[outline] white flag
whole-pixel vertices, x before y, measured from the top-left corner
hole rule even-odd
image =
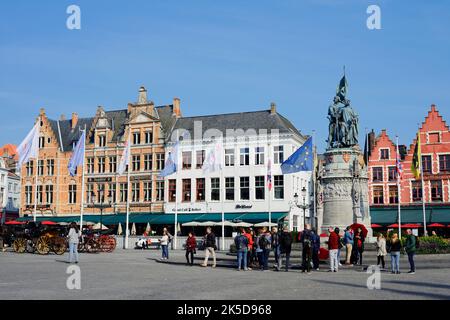
[[[118,173],[119,175],[123,175],[126,169],[126,166],[129,165],[130,151],[130,136],[125,144],[125,149],[121,158],[118,168]]]
[[[204,174],[209,172],[213,172],[221,170],[223,165],[223,145],[220,143],[216,143],[208,152],[202,167],[203,171]]]
[[[19,155],[18,168],[21,168],[23,164],[28,162],[32,158],[37,158],[39,150],[39,137],[40,121],[37,121],[35,125],[22,142],[17,149],[18,155]]]

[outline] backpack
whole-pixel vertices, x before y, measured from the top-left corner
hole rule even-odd
[[[259,240],[259,244],[258,242],[260,248],[263,249],[270,249],[271,247],[271,245],[269,241],[265,235],[262,235]]]
[[[241,235],[237,237],[235,242],[237,251],[238,250],[241,250],[247,248],[248,244],[248,239],[243,235]]]
[[[292,242],[292,238],[290,234],[286,233],[282,233],[280,237],[280,245],[285,248],[291,246]]]
[[[418,249],[420,248],[420,242],[419,237],[415,236],[415,241],[416,239],[415,244],[415,248]]]

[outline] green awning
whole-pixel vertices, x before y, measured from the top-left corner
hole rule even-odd
[[[147,223],[159,225],[169,225],[175,223],[175,214],[155,213],[131,213],[129,217],[130,223]],[[255,223],[264,222],[269,220],[269,216],[268,212],[260,212],[256,213],[225,213],[225,221],[235,221],[237,220],[250,223]],[[177,219],[180,224],[181,224],[193,221],[197,221],[201,222],[208,221],[218,222],[222,221],[222,213],[199,213],[191,214],[179,213]],[[115,225],[121,223],[125,223],[126,219],[126,214],[109,214],[102,216],[102,223],[106,225]],[[79,222],[81,216],[78,215],[74,216],[48,217],[37,217],[37,221],[70,222],[74,221]],[[287,216],[289,212],[272,212],[271,215],[272,222],[277,222]],[[100,215],[84,215],[82,220],[96,223],[100,221]],[[24,221],[33,220],[32,216],[18,218],[19,221]]]
[[[371,207],[370,210],[371,218],[371,222],[376,224],[387,225],[399,222],[398,221],[398,211],[397,207]],[[434,207],[426,207],[425,214],[427,224],[436,223],[450,224],[450,206]],[[423,212],[422,207],[401,207],[401,223],[418,223],[423,224]]]

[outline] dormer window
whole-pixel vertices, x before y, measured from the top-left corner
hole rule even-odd
[[[153,143],[153,135],[152,131],[148,131],[146,132],[145,133],[145,144],[149,144]]]
[[[133,135],[133,144],[135,145],[139,145],[141,143],[141,139],[140,132],[134,132]]]
[[[39,148],[44,148],[45,146],[45,137],[39,137]]]
[[[106,145],[106,136],[104,135],[100,135],[99,138],[99,147],[105,147]]]

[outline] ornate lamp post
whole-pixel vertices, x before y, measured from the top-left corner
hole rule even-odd
[[[296,192],[294,195],[294,202],[297,207],[303,209],[303,228],[305,228],[306,224],[306,209],[310,206],[306,204],[306,200],[307,192],[306,188],[303,186],[302,190],[301,188],[301,193],[303,201],[303,204],[300,205],[298,204],[299,200],[299,196]]]
[[[96,196],[94,192],[91,192],[91,198],[92,206],[95,208],[99,208],[100,210],[100,234],[103,226],[102,221],[103,209],[111,207],[112,201],[112,196],[111,192],[108,193],[107,202],[105,202],[104,193],[104,191],[100,191],[99,194],[99,198],[97,204],[96,201]]]

